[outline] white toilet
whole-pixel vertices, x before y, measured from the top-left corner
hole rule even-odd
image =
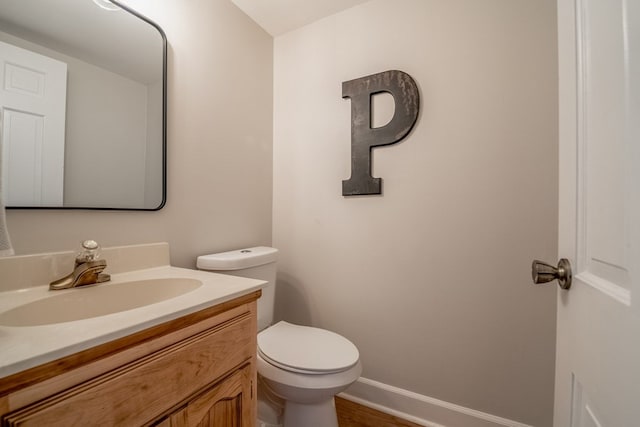
[[[262,296],[258,301],[258,336],[257,367],[260,386],[258,396],[258,427],[276,426],[283,422],[284,427],[338,427],[333,397],[358,379],[362,371],[358,350],[352,342],[337,334],[323,329],[296,325],[282,321],[272,325],[275,296],[275,285],[277,249],[266,247],[256,247],[240,250],[201,256],[196,260],[199,269],[268,281],[268,285],[262,290]],[[284,416],[280,417],[283,408]]]

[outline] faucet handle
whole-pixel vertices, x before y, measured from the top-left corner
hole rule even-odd
[[[99,248],[99,246],[97,242],[93,240],[86,240],[82,242],[82,247],[86,250],[95,250]]]
[[[83,251],[76,256],[76,263],[97,260],[100,255],[99,250],[100,246],[96,241],[92,240],[86,240],[81,243]]]

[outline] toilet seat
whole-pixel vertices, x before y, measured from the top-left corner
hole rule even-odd
[[[341,335],[322,329],[312,327],[296,325],[287,322],[281,321],[258,334],[258,351],[260,355],[267,363],[287,371],[305,374],[317,375],[343,372],[355,366],[359,360],[359,353],[355,345]]]

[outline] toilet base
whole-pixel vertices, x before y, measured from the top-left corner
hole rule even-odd
[[[286,400],[284,414],[284,427],[338,427],[338,423],[336,410],[333,395],[331,398],[321,402],[311,403],[300,403]]]
[[[258,405],[257,413],[258,417],[256,427],[282,427],[284,407],[285,403],[282,399],[271,392],[264,382],[263,378],[259,374],[257,380],[258,400]]]
[[[257,359],[258,377],[263,384],[265,389],[269,390],[272,394],[279,397],[284,404],[283,427],[338,427],[337,415],[333,396],[343,391],[358,379],[362,371],[362,366],[359,360],[353,367],[341,372],[320,375],[316,374],[304,374],[286,371],[267,363],[258,352]]]

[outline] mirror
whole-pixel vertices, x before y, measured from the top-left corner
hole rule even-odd
[[[100,0],[0,0],[0,138],[3,199],[7,208],[64,208],[138,210],[158,210],[164,206],[166,195],[166,36],[156,24],[117,1]]]

